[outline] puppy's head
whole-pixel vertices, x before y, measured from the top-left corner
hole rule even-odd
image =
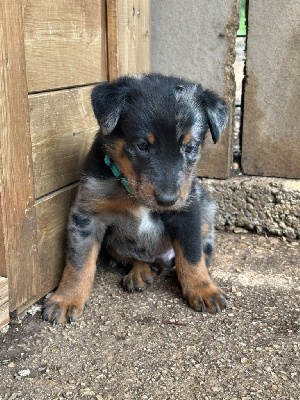
[[[199,85],[174,77],[167,77],[157,74],[136,76],[127,76],[110,83],[103,83],[95,87],[92,93],[92,103],[95,115],[99,123],[104,145],[107,153],[118,166],[127,179],[135,197],[144,205],[156,210],[179,209],[185,203],[191,189],[192,178],[200,152],[201,145],[209,128],[214,142],[216,143],[227,123],[227,107],[224,101],[211,91],[205,90]]]

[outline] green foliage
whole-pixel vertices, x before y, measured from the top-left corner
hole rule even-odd
[[[237,36],[246,36],[246,27],[245,10],[245,6],[246,0],[242,0],[241,4],[241,8],[240,23],[239,29],[237,33]]]

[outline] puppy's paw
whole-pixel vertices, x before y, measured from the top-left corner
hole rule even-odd
[[[149,264],[144,262],[136,262],[131,270],[128,275],[123,278],[123,287],[125,291],[132,292],[140,292],[145,290],[148,284],[153,284],[155,276],[157,275],[157,272],[151,268]]]
[[[199,285],[194,285],[193,289],[185,290],[184,292],[184,296],[187,300],[191,308],[192,308],[196,311],[203,312],[208,312],[213,314],[218,313],[227,308],[227,302],[226,302],[229,298],[216,286],[212,283],[200,282]]]
[[[85,305],[85,300],[78,298],[75,299],[67,296],[61,295],[54,293],[44,304],[43,316],[43,320],[51,322],[54,325],[58,323],[67,322],[71,322],[75,321],[78,317],[82,315]]]

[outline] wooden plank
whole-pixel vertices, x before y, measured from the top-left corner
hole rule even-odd
[[[29,96],[30,117],[31,135],[32,139],[36,198],[40,197],[78,180],[83,162],[86,154],[98,129],[98,125],[93,112],[91,105],[90,97],[91,87],[84,87],[68,90],[32,95]]]
[[[72,185],[48,196],[41,198],[36,204],[37,217],[38,247],[39,273],[41,280],[41,284],[39,288],[39,297],[43,296],[57,286],[60,280],[65,261],[66,237],[66,227],[70,208],[76,194],[77,189],[77,185]]]
[[[3,220],[2,211],[0,207],[0,276],[4,276],[5,277],[7,276],[6,261],[6,255],[5,244],[3,226]],[[0,192],[0,206],[1,204],[1,191]],[[0,188],[1,189],[1,185]]]
[[[109,0],[107,3],[107,29],[108,51],[108,63],[109,79],[112,80],[120,76],[128,73],[133,74],[145,72],[149,72],[151,67],[150,64],[150,0]]]
[[[250,0],[249,5],[247,45],[246,76],[243,117],[242,167],[245,173],[251,175],[272,176],[290,178],[300,178],[300,128],[299,97],[300,77],[299,73],[300,63],[300,42],[299,38],[300,2],[280,0],[274,2],[270,0],[262,2],[258,0]]]
[[[10,311],[14,310],[33,296],[39,286],[39,278],[37,273],[36,240],[36,215],[34,205],[34,190],[31,146],[29,126],[28,100],[26,78],[24,44],[22,24],[22,10],[19,0],[0,0],[0,17],[1,21],[0,30],[0,65],[1,69],[0,82],[0,136],[1,158],[1,202],[7,274],[10,288]]]
[[[8,283],[8,279],[0,276],[0,328],[7,324],[9,321],[9,302]]]
[[[99,82],[107,79],[106,32],[105,0],[87,0],[83,1],[65,0],[22,0],[24,9],[24,30],[28,86],[29,92],[34,92],[65,87],[71,87]]]

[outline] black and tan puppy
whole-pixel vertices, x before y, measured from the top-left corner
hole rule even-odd
[[[68,229],[68,249],[66,266],[59,287],[45,305],[43,318],[54,323],[66,321],[72,322],[82,313],[93,284],[97,258],[101,247],[105,248],[110,255],[119,262],[132,265],[132,269],[123,281],[124,288],[131,292],[144,290],[153,279],[161,267],[175,259],[176,270],[183,294],[192,308],[198,311],[218,312],[226,307],[226,296],[213,282],[208,273],[207,266],[213,251],[214,232],[213,223],[215,205],[209,195],[196,181],[196,166],[206,133],[209,128],[215,143],[218,139],[227,122],[227,106],[217,95],[196,84],[174,77],[167,77],[157,74],[127,76],[110,83],[103,83],[95,87],[92,93],[92,103],[100,128],[88,155],[80,183],[77,197],[70,214]]]

